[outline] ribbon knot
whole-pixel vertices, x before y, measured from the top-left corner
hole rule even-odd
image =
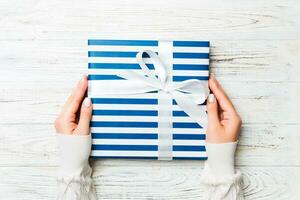
[[[173,89],[173,88],[168,85],[165,85],[165,88],[164,86],[162,90],[167,93],[171,93]]]

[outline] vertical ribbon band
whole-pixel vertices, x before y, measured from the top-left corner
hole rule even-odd
[[[172,160],[173,156],[173,126],[172,113],[173,107],[172,102],[173,100],[170,94],[163,90],[159,90],[158,93],[158,160]],[[172,77],[173,49],[173,43],[170,41],[159,41],[158,50],[158,54],[163,63],[166,67],[167,75],[168,73],[170,79],[166,80],[167,84],[173,80],[170,77]]]

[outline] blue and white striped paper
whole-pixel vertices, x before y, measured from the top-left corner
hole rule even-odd
[[[107,158],[141,158],[158,159],[158,119],[157,92],[132,95],[102,95],[100,91],[93,90],[93,86],[104,80],[112,80],[119,81],[123,78],[116,76],[117,72],[124,70],[140,70],[135,57],[137,53],[142,50],[151,50],[155,52],[159,52],[159,41],[149,40],[98,40],[92,39],[88,40],[89,76],[89,87],[88,96],[92,99],[93,107],[93,115],[91,123],[92,141],[92,157]],[[197,79],[207,81],[209,73],[209,41],[173,41],[173,81],[181,81],[189,79]],[[205,130],[188,116],[173,100],[173,159],[190,159],[203,160],[207,158],[205,150]],[[152,61],[145,58],[148,68],[153,69]]]

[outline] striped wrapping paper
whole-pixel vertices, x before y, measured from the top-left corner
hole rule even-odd
[[[91,123],[92,143],[92,151],[91,156],[98,158],[131,158],[158,159],[158,128],[157,92],[151,92],[142,94],[120,95],[102,95],[101,92],[94,89],[95,85],[107,80],[122,81],[126,81],[115,74],[123,70],[134,70],[139,71],[140,67],[137,63],[135,56],[140,50],[151,50],[159,54],[161,41],[147,40],[104,40],[92,39],[88,41],[88,49],[89,87],[88,96],[92,99],[93,107],[93,115]],[[190,79],[195,79],[202,80],[207,82],[209,73],[209,41],[168,41],[172,45],[173,57],[172,61],[173,77],[173,81],[182,81]],[[173,100],[173,128],[172,132],[173,144],[173,159],[185,159],[202,160],[207,159],[205,148],[205,131],[199,124],[194,121],[177,105],[175,100]],[[153,69],[152,61],[145,58],[148,68]]]

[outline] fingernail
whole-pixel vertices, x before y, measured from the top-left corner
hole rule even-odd
[[[80,84],[83,82],[84,78],[83,76],[79,81],[79,85]]]
[[[83,105],[86,107],[90,107],[91,103],[91,99],[87,97],[86,97],[83,102]]]
[[[211,72],[210,75],[211,78],[215,78],[215,74]]]
[[[215,102],[215,98],[214,94],[210,93],[212,94],[209,94],[208,99],[209,104],[210,103],[214,103]]]

